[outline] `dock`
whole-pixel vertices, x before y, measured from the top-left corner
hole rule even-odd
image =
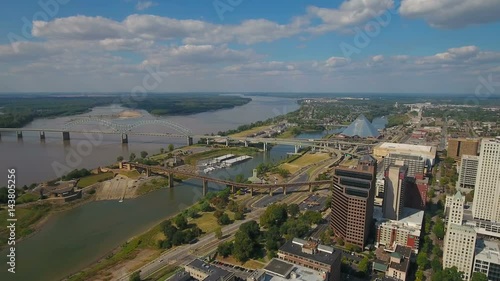
[[[247,155],[243,155],[245,156],[241,156],[227,160],[226,160],[221,163],[227,166],[230,166],[237,163],[245,161],[249,159],[252,159],[252,157]]]

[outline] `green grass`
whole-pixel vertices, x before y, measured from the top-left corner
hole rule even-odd
[[[25,193],[16,199],[16,204],[28,203],[29,202],[37,201],[40,197],[39,195],[31,193]]]
[[[131,179],[136,179],[140,177],[140,175],[138,171],[136,170],[126,171],[128,170],[121,170],[120,169],[119,174],[127,177]]]
[[[153,179],[150,181],[144,183],[139,186],[136,193],[138,195],[143,195],[155,190],[157,190],[163,187],[167,187],[169,183],[169,182],[168,178],[159,178],[157,179]]]
[[[145,280],[145,281],[162,280],[160,281],[166,280],[170,277],[174,275],[177,271],[181,269],[180,267],[172,266],[168,266],[164,268],[155,273]]]
[[[198,160],[213,158],[227,154],[234,154],[238,156],[243,155],[255,154],[258,150],[259,149],[248,147],[231,147],[229,148],[215,149],[187,156],[185,160],[187,164],[195,165]]]
[[[34,225],[40,220],[47,215],[48,215],[52,208],[52,204],[47,203],[30,206],[29,208],[25,208],[17,207],[15,211],[15,218],[17,219],[16,226],[16,238],[19,239],[26,236],[30,234],[35,230]],[[7,209],[2,209],[0,212],[0,245],[6,245],[7,239],[8,239],[9,231],[7,228],[7,222],[8,214]]]
[[[105,173],[94,175],[89,176],[81,178],[76,185],[80,188],[86,187],[96,183],[111,179],[112,179],[114,174],[112,172],[109,172]]]
[[[222,226],[218,224],[217,220],[214,215],[214,212],[204,212],[198,217],[189,221],[189,223],[191,223],[195,224],[205,233],[210,233],[215,231],[218,227],[222,227]],[[234,223],[234,213],[230,211],[225,211],[225,212]]]

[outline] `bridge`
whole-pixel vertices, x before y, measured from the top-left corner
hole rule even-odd
[[[251,143],[262,143],[265,151],[267,148],[268,144],[274,144],[291,145],[295,146],[295,153],[303,146],[307,146],[319,148],[326,148],[331,147],[336,148],[342,145],[348,145],[369,146],[377,144],[375,143],[354,142],[332,139],[299,139],[295,138],[291,139],[252,137],[197,135],[180,125],[166,120],[142,120],[136,123],[130,124],[121,124],[98,118],[91,117],[87,118],[82,118],[73,120],[65,124],[62,129],[38,128],[0,128],[0,139],[3,132],[16,132],[18,140],[23,138],[23,132],[38,132],[41,141],[45,141],[45,133],[61,133],[64,141],[70,141],[70,134],[96,134],[121,135],[121,143],[128,143],[128,135],[161,137],[170,138],[184,138],[188,146],[193,144],[193,139],[202,139],[206,140],[207,145],[215,141],[225,143],[227,147],[233,142],[242,143],[247,146]],[[160,126],[174,130],[174,133],[164,132],[138,132],[133,130],[146,125],[151,125]],[[99,130],[83,130],[74,127],[86,124],[95,124],[99,125]]]
[[[208,189],[208,182],[211,182],[224,185],[231,187],[231,192],[234,193],[237,188],[249,189],[252,197],[254,190],[264,190],[269,192],[271,197],[273,194],[273,189],[282,188],[285,195],[287,194],[287,187],[294,187],[309,186],[309,192],[313,192],[313,186],[327,184],[332,185],[332,180],[327,180],[303,182],[286,183],[276,184],[257,184],[239,183],[228,180],[217,179],[197,174],[159,166],[153,166],[129,162],[120,162],[120,168],[129,170],[136,169],[145,172],[148,177],[153,173],[167,175],[169,180],[169,186],[170,188],[174,186],[173,176],[176,175],[199,179],[202,181],[203,195],[204,197],[207,193]]]

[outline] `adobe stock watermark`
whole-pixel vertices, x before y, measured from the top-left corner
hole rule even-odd
[[[21,29],[20,35],[10,31],[7,35],[9,42],[15,53],[19,53],[19,49],[16,42],[25,41],[33,38],[31,31],[33,27],[33,21],[43,21],[47,22],[55,17],[59,12],[61,5],[65,5],[71,1],[69,0],[40,0],[37,2],[40,9],[31,16],[31,21],[26,17],[21,18],[23,25]]]
[[[57,161],[52,162],[51,166],[57,177],[61,177],[66,174],[77,168],[82,164],[84,159],[92,154],[94,148],[102,144],[104,137],[103,133],[98,133],[111,129],[104,123],[98,123],[99,127],[96,134],[95,130],[91,131],[84,131],[83,134],[85,138],[77,142],[75,146],[72,146],[66,154],[64,163]],[[165,73],[160,71],[160,66],[156,64],[156,68],[147,65],[144,69],[148,72],[146,73],[142,80],[142,84],[136,86],[132,88],[130,94],[121,94],[112,104],[114,105],[110,112],[115,113],[121,112],[124,109],[119,105],[124,105],[131,108],[137,105],[137,103],[146,99],[149,91],[155,90],[165,80],[161,77],[168,75]]]
[[[224,19],[224,15],[228,12],[233,12],[235,8],[242,4],[245,0],[214,0],[212,4],[220,20],[223,21]]]
[[[398,13],[397,6],[392,8],[384,11],[384,13],[380,15],[374,16],[374,18],[365,24],[364,24],[363,28],[358,27],[354,27],[353,30],[355,34],[351,42],[342,41],[339,45],[340,50],[342,51],[343,55],[347,60],[351,60],[351,57],[356,54],[360,54],[364,48],[368,47],[374,38],[380,35],[383,29],[389,25],[392,19],[392,16]]]

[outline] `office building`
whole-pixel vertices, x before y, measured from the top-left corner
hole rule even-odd
[[[488,280],[500,280],[500,242],[483,240],[478,240],[476,244],[476,253],[474,263],[474,267],[473,272],[479,272],[484,273],[488,278]]]
[[[326,280],[335,281],[340,280],[341,258],[341,252],[331,247],[319,244],[313,241],[308,241],[301,239],[295,238],[291,241],[288,241],[278,249],[278,256],[281,260],[315,270],[316,271],[324,273],[326,277]]]
[[[463,155],[461,159],[460,167],[459,171],[458,186],[461,188],[465,188],[472,189],[475,187],[477,175],[479,160],[479,156],[473,155]]]
[[[425,210],[427,201],[427,193],[429,186],[428,182],[428,178],[425,178],[423,174],[416,174],[415,177],[416,178],[408,177],[407,178],[405,189],[405,207],[417,209],[421,210]]]
[[[477,155],[479,144],[479,140],[477,139],[457,138],[450,138],[449,140],[448,138],[447,156],[451,157],[458,161],[462,158],[462,155]]]
[[[445,206],[445,212],[447,219],[447,224],[454,223],[452,224],[462,225],[464,217],[464,210],[465,198],[461,193],[460,191],[457,191],[455,195],[446,197]]]
[[[399,220],[404,206],[404,199],[406,180],[408,170],[407,166],[390,165],[385,172],[385,182],[384,193],[383,210],[384,218],[395,220]]]
[[[258,269],[253,272],[250,276],[246,278],[246,281],[328,281],[328,276],[323,272],[316,271],[309,268],[298,265],[292,264],[279,259],[274,258],[262,269]]]
[[[335,235],[342,238],[346,243],[350,243],[364,248],[369,233],[373,215],[377,161],[369,155],[364,155],[359,161],[357,166],[353,167],[335,167],[333,174],[333,182],[330,223],[331,227],[334,231]]]
[[[474,228],[465,225],[449,224],[444,240],[443,261],[443,268],[450,268],[454,266],[457,267],[458,271],[464,273],[462,277],[465,281],[470,280],[474,258],[476,239],[476,233]]]
[[[386,274],[387,277],[391,277],[397,280],[402,281],[406,281],[407,279],[409,268],[412,253],[411,248],[402,246],[398,244],[394,252],[390,254],[390,259],[388,267]]]
[[[235,277],[234,273],[230,272],[218,267],[205,262],[199,259],[195,259],[190,263],[185,266],[185,271],[193,278],[199,281],[234,281]]]
[[[391,165],[396,165],[396,163],[402,161],[404,165],[408,167],[408,174],[407,172],[408,177],[416,177],[417,174],[423,174],[425,171],[425,158],[419,155],[415,155],[395,153],[390,153],[386,158],[385,156],[383,162],[385,171]]]
[[[483,139],[481,147],[481,151],[479,159],[478,170],[475,187],[472,212],[474,218],[477,219],[492,222],[500,222],[500,137]]]
[[[414,253],[417,254],[419,249],[419,245],[424,217],[424,211],[410,208],[403,208],[403,212],[400,220],[390,220],[384,219],[380,213],[379,208],[375,206],[374,216],[376,223],[376,227],[377,231],[376,236],[375,247],[384,246],[385,251],[394,251],[397,245],[405,246],[411,248]]]
[[[375,145],[373,149],[373,153],[374,157],[378,159],[382,159],[387,157],[391,154],[399,154],[404,155],[417,156],[422,157],[428,170],[434,165],[436,157],[437,148],[434,146],[414,145],[410,144],[394,143],[390,143],[386,142]]]

